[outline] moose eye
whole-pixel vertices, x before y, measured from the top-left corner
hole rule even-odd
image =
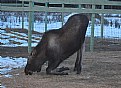
[[[29,62],[32,58],[31,54],[29,57],[28,55],[28,60]]]

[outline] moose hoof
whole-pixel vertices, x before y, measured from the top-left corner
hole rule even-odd
[[[68,73],[66,72],[53,72],[49,73],[46,74],[50,75],[68,75]]]
[[[66,72],[58,72],[54,73],[54,75],[68,75],[68,73]]]
[[[60,67],[62,68],[58,68],[57,71],[58,72],[62,72],[66,70],[70,70],[69,69],[68,67]]]

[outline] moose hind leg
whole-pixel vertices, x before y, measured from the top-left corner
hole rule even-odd
[[[62,61],[54,60],[53,61],[49,61],[48,64],[48,66],[46,70],[46,73],[50,75],[68,75],[68,73],[60,72],[52,72],[52,70],[56,69]]]
[[[78,50],[77,53],[76,61],[75,64],[74,71],[77,71],[78,64],[80,56],[80,50]]]
[[[77,52],[77,56],[75,64],[74,71],[77,71],[77,74],[80,74],[81,72],[81,67],[82,69],[81,62],[81,53],[80,55],[81,50],[80,50],[78,51]]]
[[[77,51],[77,56],[75,64],[74,71],[77,71],[77,74],[80,74],[81,72],[82,67],[81,63],[82,57],[82,49],[81,49]]]

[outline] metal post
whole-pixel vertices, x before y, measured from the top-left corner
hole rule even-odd
[[[64,13],[62,11],[62,17],[61,19],[62,23],[62,27],[64,24]]]
[[[103,39],[103,31],[104,27],[103,29],[104,23],[104,14],[102,14],[101,17],[101,39]]]
[[[61,20],[62,22],[62,27],[64,24],[64,15],[63,11],[62,12]],[[62,5],[62,10],[63,10],[64,7],[64,2]]]
[[[47,16],[47,12],[45,12],[45,33],[47,30],[47,22],[48,24]],[[46,8],[48,8],[48,2],[46,2],[45,5]]]
[[[79,5],[79,9],[82,9],[82,5],[80,3]]]
[[[0,10],[1,12],[1,7],[2,3],[0,3]]]
[[[95,15],[96,14],[92,13],[91,21],[92,21],[91,33],[90,46],[90,51],[93,52],[94,50],[94,27],[95,19]],[[92,9],[95,9],[95,6],[93,4]]]
[[[102,12],[101,19],[101,39],[103,39],[103,33],[104,27],[103,29],[104,25],[104,14]],[[102,9],[104,9],[104,5],[102,5]]]
[[[32,14],[33,16],[32,11],[29,11],[29,23],[28,36],[28,53],[30,53],[32,49],[31,47],[33,46],[31,46],[32,40],[32,24],[33,26],[32,16]],[[32,9],[33,5],[33,2],[31,1],[29,1],[29,6],[30,10]]]
[[[90,46],[90,51],[92,51],[93,53],[94,49],[94,26],[95,18],[95,14],[92,14],[92,19],[91,17],[92,21],[91,33]]]
[[[32,30],[34,30],[34,11],[32,9]],[[34,7],[34,2],[32,2],[32,7]]]
[[[24,1],[22,1],[22,9],[23,7],[22,16],[22,29],[24,29]]]

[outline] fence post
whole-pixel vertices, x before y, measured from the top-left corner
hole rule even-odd
[[[47,30],[47,26],[48,22],[47,13],[45,10],[45,33]],[[48,2],[46,2],[45,5],[46,8],[48,8]]]
[[[102,12],[101,19],[101,39],[103,39],[103,33],[104,27],[103,29],[104,23],[104,14]],[[102,5],[102,9],[104,9],[104,5]]]
[[[90,45],[90,51],[93,52],[94,50],[94,30],[95,18],[95,14],[93,13],[92,12],[91,23],[92,21],[91,32]],[[92,5],[92,9],[95,9],[95,5]]]
[[[103,29],[104,24],[103,26],[104,22],[104,14],[102,14],[101,17],[101,39],[103,39],[103,31],[104,27]]]
[[[0,10],[1,12],[1,7],[2,3],[0,3]]]
[[[61,17],[62,23],[62,27],[64,24],[64,12],[62,11],[62,15]],[[63,11],[64,7],[64,3],[62,3],[62,9]]]
[[[28,36],[28,53],[30,53],[32,49],[31,42],[32,44],[32,35],[33,23],[33,17],[32,19],[33,15],[32,8],[33,6],[33,2],[31,1],[29,1],[29,9],[30,7],[29,16],[29,23]]]
[[[22,1],[22,9],[23,7],[22,16],[22,29],[24,29],[24,1]]]
[[[94,50],[94,26],[95,18],[95,14],[92,14],[91,22],[92,21],[91,33],[90,46],[90,51],[93,52]]]

